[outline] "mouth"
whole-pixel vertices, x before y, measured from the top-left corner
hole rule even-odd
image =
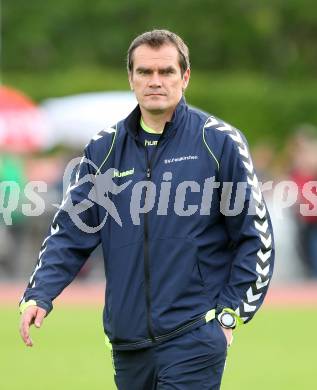
[[[155,96],[167,96],[165,94],[159,93],[148,93],[150,94],[146,94],[144,95],[148,97]]]

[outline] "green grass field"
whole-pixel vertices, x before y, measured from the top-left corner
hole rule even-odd
[[[41,390],[71,390],[116,390],[113,382],[110,355],[104,344],[101,316],[101,308],[57,307],[46,320],[42,328],[32,330],[32,337],[35,344],[33,348],[26,348],[20,339],[18,332],[19,315],[15,309],[0,307],[0,316],[1,320],[0,331],[1,342],[0,347],[0,390]],[[317,389],[317,379],[315,325],[317,321],[317,311],[313,309],[293,310],[263,308],[252,322],[236,331],[234,343],[229,351],[226,370],[224,376],[222,390],[247,390],[251,389],[262,390],[308,390]],[[312,325],[304,325],[304,318],[308,318]]]

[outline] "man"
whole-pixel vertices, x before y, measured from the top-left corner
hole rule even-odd
[[[33,321],[38,328],[52,308],[52,301],[75,277],[91,251],[101,242],[105,259],[105,270],[107,279],[104,327],[109,346],[113,349],[115,381],[119,390],[219,389],[228,347],[232,340],[232,330],[238,325],[249,321],[263,302],[272,273],[274,252],[270,219],[262,197],[247,146],[240,132],[222,121],[187,106],[183,95],[190,79],[190,72],[188,48],[178,36],[166,30],[156,30],[137,36],[128,50],[128,72],[130,85],[139,103],[133,112],[108,132],[101,132],[87,145],[74,182],[70,187],[62,207],[54,218],[49,236],[44,241],[37,266],[20,306],[22,311],[21,334],[25,343],[30,346],[29,328]],[[234,206],[237,200],[241,207],[237,213]]]

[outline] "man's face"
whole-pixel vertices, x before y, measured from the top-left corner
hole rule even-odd
[[[157,48],[152,48],[147,45],[141,45],[134,50],[133,57],[133,69],[129,74],[129,78],[130,86],[134,91],[139,104],[142,109],[147,111],[152,114],[158,114],[166,112],[173,112],[175,108],[182,96],[182,92],[187,86],[189,80],[190,72],[189,68],[182,77],[179,62],[179,55],[175,46],[171,44],[167,44]]]

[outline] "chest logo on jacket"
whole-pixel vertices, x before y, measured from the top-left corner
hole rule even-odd
[[[124,177],[129,176],[134,174],[134,168],[124,171],[121,171],[121,172],[117,170],[114,170],[113,177]]]
[[[145,146],[157,146],[158,142],[158,140],[145,140],[144,143]]]
[[[183,156],[170,158],[168,159],[164,159],[164,163],[167,164],[169,164],[179,162],[187,161],[198,160],[199,157],[196,155],[189,155],[187,156]]]

